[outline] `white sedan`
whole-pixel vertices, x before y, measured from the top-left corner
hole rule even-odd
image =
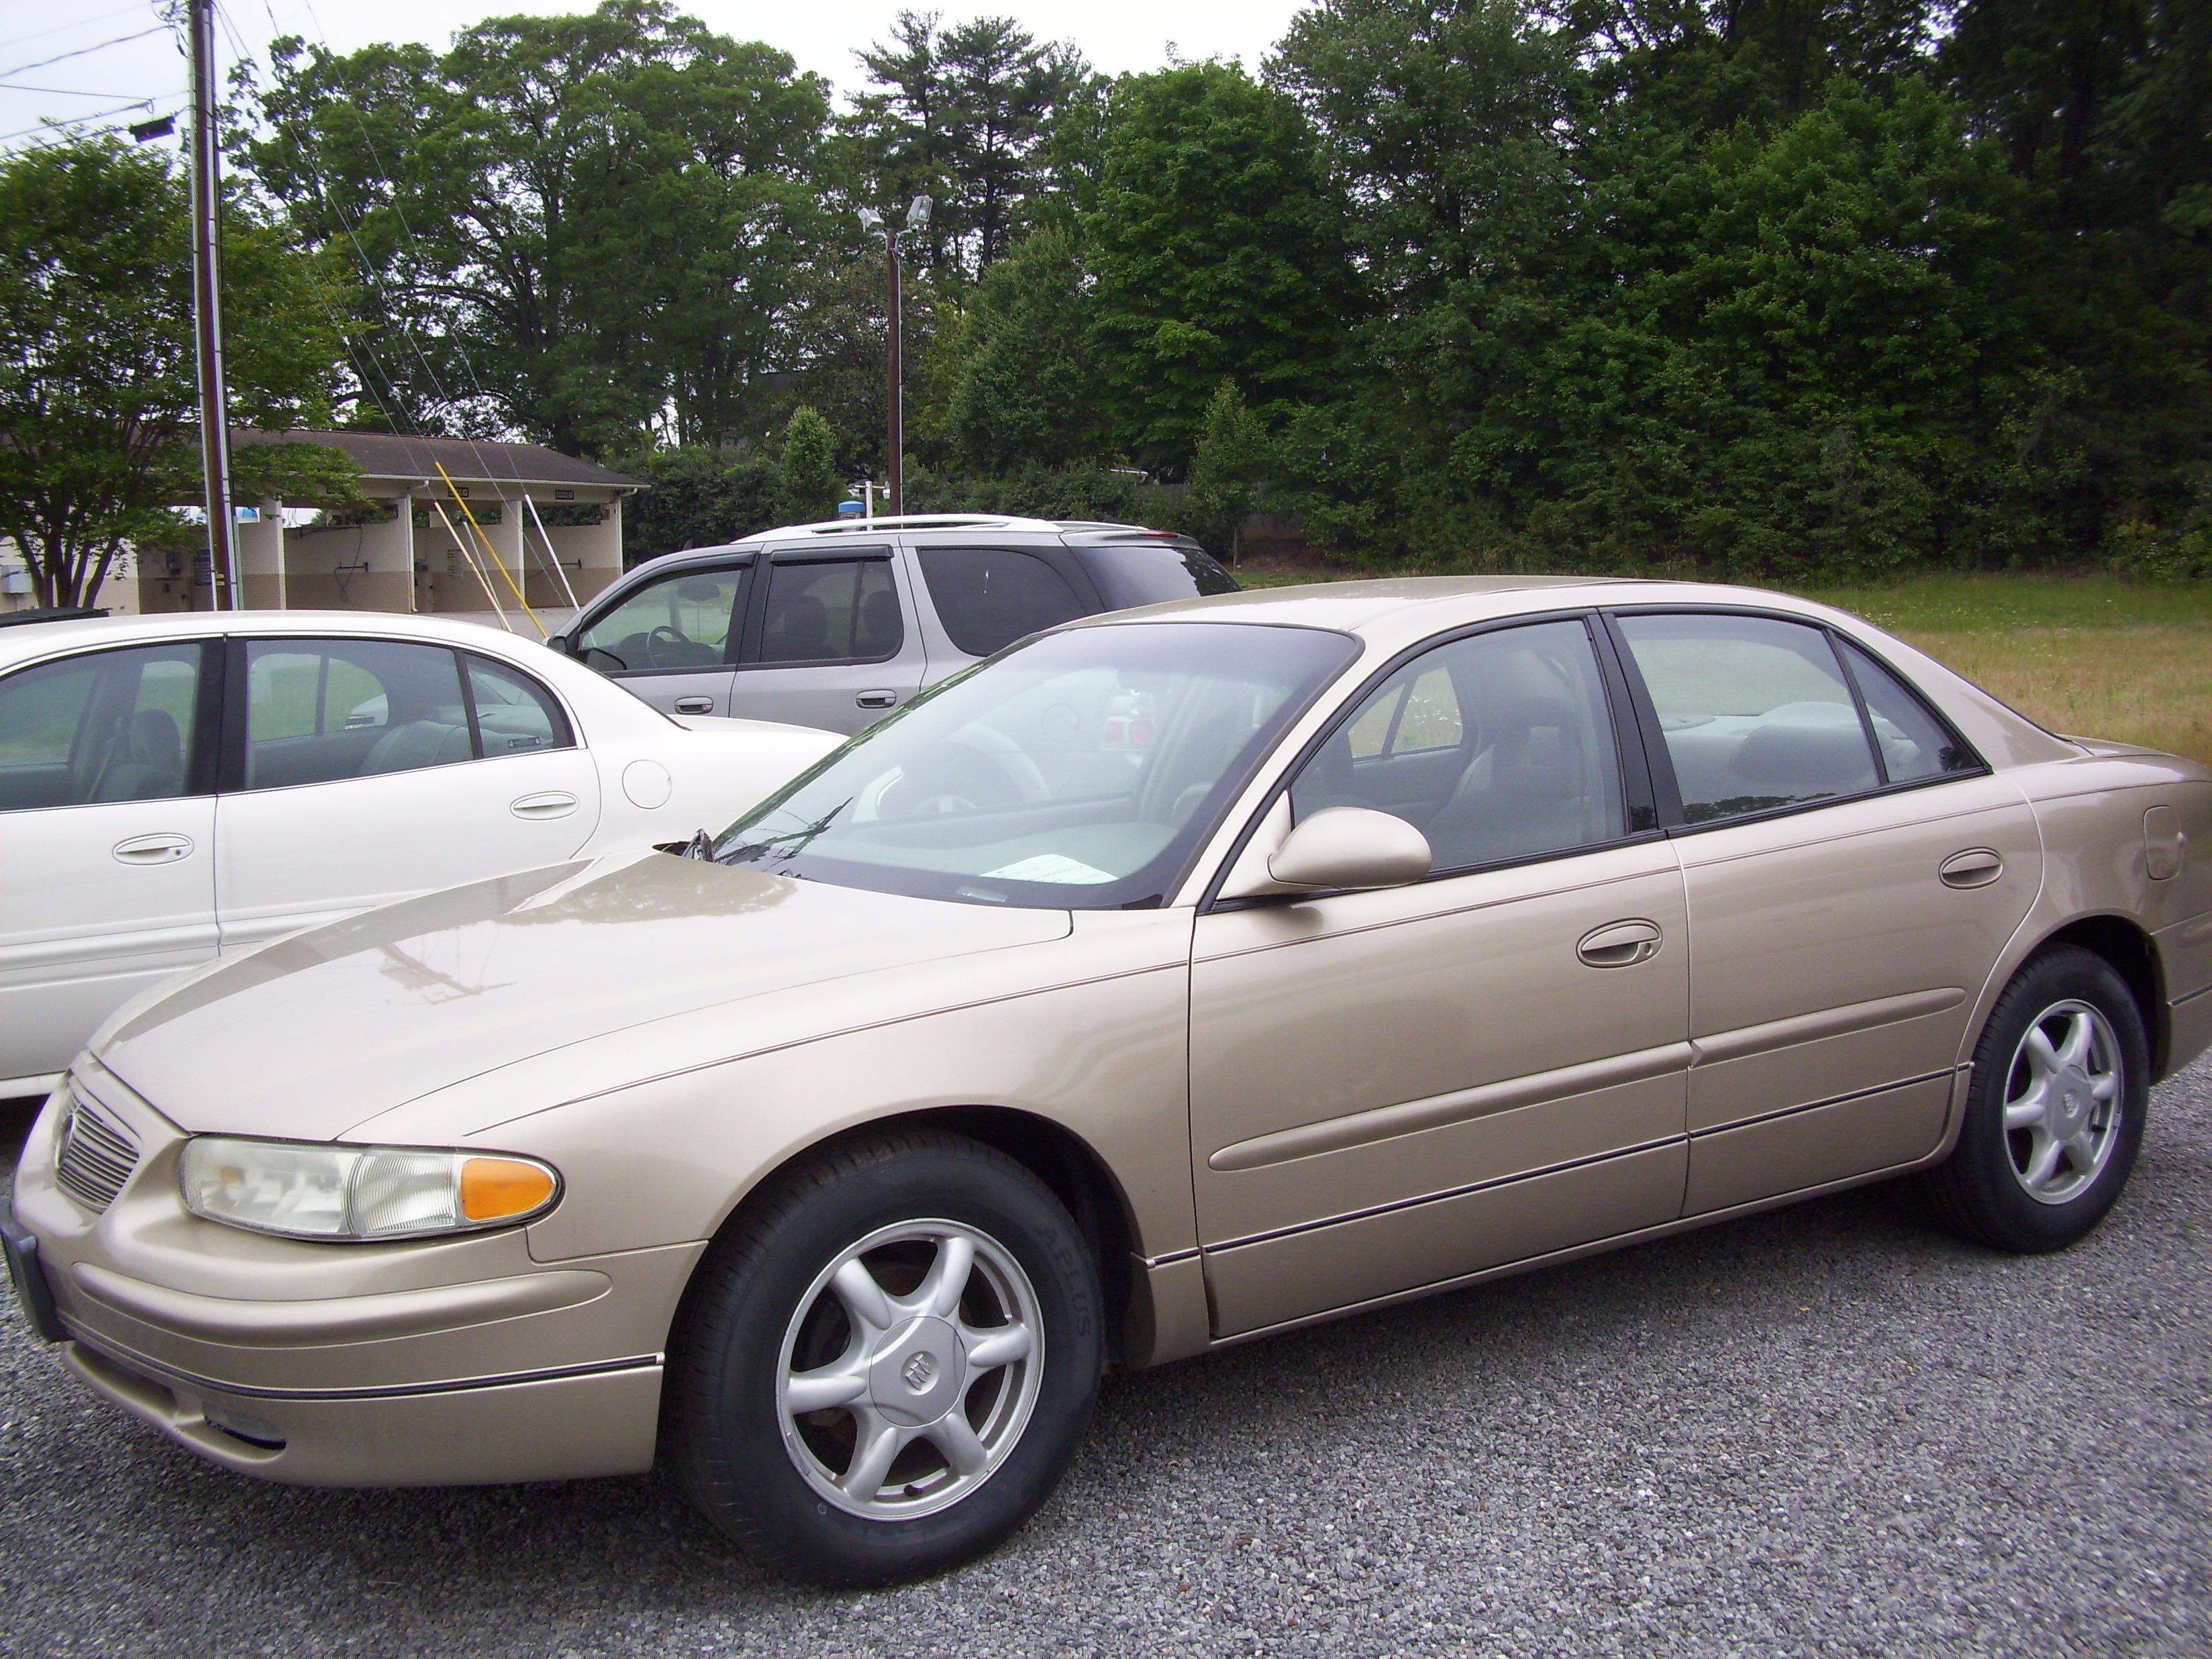
[[[0,629],[0,1098],[46,1091],[100,1020],[138,990],[180,969],[362,909],[488,876],[716,831],[842,740],[811,728],[728,720],[672,720],[594,672],[532,642],[465,623],[392,615],[254,612],[34,623]],[[400,959],[390,969],[411,981],[465,981],[460,964]]]

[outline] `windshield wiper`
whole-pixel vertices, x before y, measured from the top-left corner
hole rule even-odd
[[[805,850],[808,844],[829,829],[842,812],[853,805],[854,798],[849,798],[816,820],[790,832],[747,842],[719,856],[717,861],[733,864],[754,857],[766,857],[786,862]],[[716,857],[710,848],[708,856]]]

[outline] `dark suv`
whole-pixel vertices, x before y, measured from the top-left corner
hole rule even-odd
[[[727,545],[672,553],[642,564],[583,608],[569,631],[550,641],[672,714],[744,716],[853,732],[969,663],[1037,630],[1090,614],[1237,590],[1237,580],[1188,538],[1132,526],[1001,517],[931,515],[805,525],[768,531]]]

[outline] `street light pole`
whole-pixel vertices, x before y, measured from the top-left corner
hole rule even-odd
[[[887,427],[888,466],[886,506],[889,515],[897,517],[903,514],[903,425],[902,301],[898,245],[902,227],[894,225],[875,210],[863,208],[858,216],[865,230],[880,230],[885,238],[888,278]],[[929,196],[916,196],[909,204],[902,229],[919,232],[927,225],[932,204]]]
[[[220,313],[220,183],[214,82],[214,0],[190,0],[192,70],[191,199],[194,307],[204,481],[212,580],[222,586],[220,605],[234,610],[244,608],[235,547],[225,376]]]

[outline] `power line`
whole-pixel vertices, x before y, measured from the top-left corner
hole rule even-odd
[[[58,142],[66,142],[94,135],[75,131],[85,124],[136,111],[152,112],[160,98],[148,98],[109,109],[59,121],[47,120],[14,132],[0,135],[0,143],[50,132],[55,134]],[[161,95],[161,98],[181,96],[173,94]]]
[[[162,23],[128,34],[4,70],[0,70],[0,82],[15,76],[159,33],[169,33],[168,25]]]
[[[142,11],[144,8],[143,0],[137,3],[125,5],[93,16],[78,18],[21,36],[16,37],[6,44],[12,46],[20,46],[55,34],[106,22],[131,13]]]
[[[21,92],[46,95],[62,95],[95,98],[123,97],[126,94],[118,91],[94,91],[75,88],[15,85],[0,86],[0,91]]]

